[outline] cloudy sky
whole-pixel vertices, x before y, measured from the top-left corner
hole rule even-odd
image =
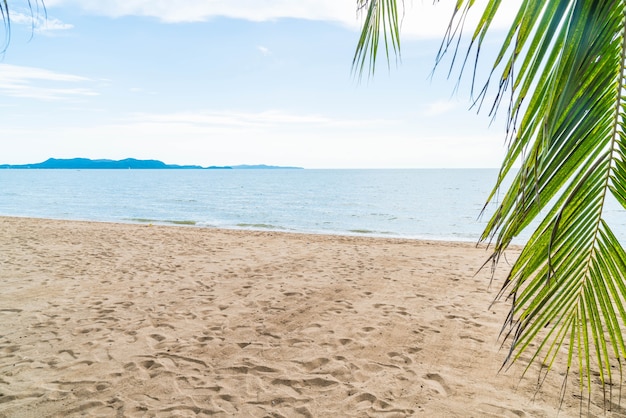
[[[354,0],[108,0],[45,0],[46,11],[30,13],[26,0],[9,1],[12,19],[10,44],[0,61],[0,163],[22,164],[42,161],[50,157],[127,158],[158,159],[175,164],[222,165],[251,164],[295,165],[310,168],[381,168],[498,167],[504,152],[504,130],[500,121],[492,123],[486,111],[471,110],[469,71],[455,90],[458,71],[448,80],[448,63],[431,72],[455,0],[444,0],[434,6],[430,0],[407,2],[402,30],[402,58],[388,67],[382,56],[374,78],[355,78],[351,65],[361,23]],[[501,34],[496,31],[490,44],[495,46]]]

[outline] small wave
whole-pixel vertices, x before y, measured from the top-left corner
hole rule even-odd
[[[264,229],[277,230],[285,230],[287,229],[283,227],[270,224],[258,223],[239,223],[235,226],[242,228]]]
[[[169,223],[179,225],[196,225],[196,221],[190,220],[167,220],[162,222]]]
[[[366,229],[349,229],[348,232],[356,234],[381,235],[396,235],[392,232],[384,231],[378,231]]]
[[[154,219],[144,218],[127,218],[126,220],[133,222],[146,223],[154,223],[158,222],[158,221]]]
[[[196,221],[190,220],[164,220],[145,218],[129,218],[128,220],[132,222],[145,223],[157,223],[157,224],[161,223],[179,225],[196,225],[197,223]]]

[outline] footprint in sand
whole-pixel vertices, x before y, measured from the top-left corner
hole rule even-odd
[[[147,360],[140,362],[140,364],[144,369],[149,370],[158,368],[162,368],[163,366],[159,363],[153,360]]]
[[[300,363],[307,372],[311,372],[312,371],[320,368],[330,362],[330,359],[324,357],[320,357],[306,362],[300,362]]]
[[[411,364],[412,360],[408,357],[407,356],[397,352],[392,352],[388,353],[389,358],[395,363],[407,364]]]
[[[492,417],[513,418],[517,418],[524,417],[528,416],[524,411],[511,409],[491,404],[481,403],[477,409],[477,411],[483,413],[485,417]]]
[[[375,403],[378,399],[373,394],[367,393],[363,393],[355,397],[355,401],[357,402],[356,408],[357,410],[361,409],[370,408],[374,402]]]
[[[158,342],[160,342],[166,339],[166,337],[162,335],[158,334],[151,334],[149,337],[157,341]]]
[[[479,343],[484,343],[484,340],[481,339],[470,335],[462,334],[464,335],[460,335],[459,339],[467,339],[472,340]]]
[[[424,376],[425,381],[431,389],[443,396],[449,396],[452,392],[450,388],[443,377],[436,373],[429,373]]]

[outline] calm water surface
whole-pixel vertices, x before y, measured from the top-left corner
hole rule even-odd
[[[488,169],[454,170],[305,170],[0,170],[0,215],[100,221],[168,223],[224,228],[277,230],[315,233],[346,234],[469,241],[477,241],[485,225],[486,218],[479,220],[481,209],[497,175],[497,170]]]

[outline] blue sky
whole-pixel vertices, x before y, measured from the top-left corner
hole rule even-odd
[[[159,159],[172,164],[226,165],[251,164],[295,165],[310,168],[379,168],[498,167],[504,152],[504,130],[499,120],[492,124],[487,114],[470,110],[469,76],[464,77],[458,92],[454,90],[456,78],[447,80],[447,64],[429,77],[454,1],[443,1],[434,7],[430,1],[407,3],[403,22],[402,61],[388,70],[382,58],[374,78],[356,79],[350,69],[360,25],[354,1],[322,0],[236,0],[183,0],[175,2],[136,0],[46,0],[47,18],[35,13],[34,22],[23,0],[8,1],[12,14],[11,42],[0,63],[0,108],[3,114],[0,129],[1,163],[17,164],[43,161],[50,157],[126,158]]]

